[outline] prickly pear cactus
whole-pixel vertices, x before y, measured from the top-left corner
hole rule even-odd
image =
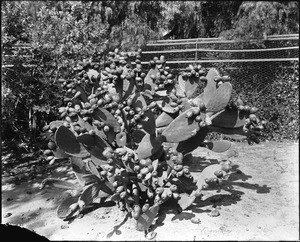
[[[164,56],[151,60],[149,72],[144,72],[141,63],[141,51],[129,53],[116,50],[108,54],[104,60],[83,60],[74,67],[72,76],[69,80],[59,79],[66,94],[63,106],[59,108],[60,120],[52,122],[43,129],[49,140],[48,148],[44,153],[50,165],[63,159],[68,159],[80,185],[56,179],[48,178],[42,182],[42,188],[51,186],[72,191],[71,196],[62,201],[57,210],[58,218],[67,219],[79,215],[85,208],[105,200],[117,202],[121,209],[130,213],[136,221],[138,230],[148,230],[158,213],[160,206],[169,199],[173,200],[184,210],[211,188],[222,187],[222,182],[227,179],[231,169],[231,164],[221,163],[206,167],[197,178],[193,177],[190,167],[183,161],[186,154],[199,147],[220,153],[226,151],[231,147],[231,143],[225,140],[209,142],[204,139],[210,131],[220,132],[232,138],[246,137],[251,142],[259,142],[258,137],[262,128],[259,119],[255,116],[256,108],[243,105],[242,100],[237,100],[235,105],[228,105],[231,98],[232,87],[227,76],[221,76],[216,69],[207,70],[199,65],[191,65],[177,77],[168,66]],[[168,143],[176,143],[175,148],[168,148]]]

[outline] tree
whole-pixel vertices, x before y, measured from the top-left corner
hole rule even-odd
[[[299,11],[298,2],[294,1],[288,2],[280,1],[276,2],[262,1],[257,2],[251,1],[243,2],[239,8],[237,15],[237,19],[233,26],[233,28],[227,31],[224,31],[221,35],[229,39],[242,39],[246,40],[253,39],[263,39],[267,35],[282,34],[299,33]]]
[[[163,12],[166,22],[162,24],[163,27],[169,29],[169,33],[164,38],[174,37],[172,38],[186,38],[209,37],[217,37],[221,31],[230,29],[241,2],[235,1],[174,1],[168,2],[161,2],[164,8]]]

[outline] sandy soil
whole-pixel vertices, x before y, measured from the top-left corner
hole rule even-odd
[[[231,149],[238,151],[239,157],[231,159],[240,171],[232,175],[229,179],[234,188],[231,193],[217,194],[205,200],[198,200],[186,210],[179,214],[165,207],[159,215],[152,229],[157,233],[155,240],[159,241],[166,240],[183,240],[187,241],[196,240],[299,240],[299,143],[291,143],[287,144],[271,142],[265,142],[258,145],[250,146],[244,143],[234,143]],[[56,188],[44,190],[38,188],[40,181],[49,175],[17,185],[2,181],[2,223],[16,224],[31,230],[51,240],[116,240],[120,241],[145,240],[144,232],[135,231],[135,220],[129,217],[115,206],[109,203],[86,214],[81,218],[70,222],[64,221],[56,217],[56,208],[67,192]],[[198,164],[212,163],[223,158],[225,154],[218,154],[200,148],[191,153],[191,166],[196,173],[199,168]],[[75,182],[75,178],[68,166],[64,166],[54,169],[51,176],[62,177]],[[209,217],[211,210],[217,208],[221,214],[216,217]],[[190,221],[193,217],[201,219],[201,223],[195,224]]]

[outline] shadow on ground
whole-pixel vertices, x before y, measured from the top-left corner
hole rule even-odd
[[[72,170],[68,165],[64,165],[55,168],[49,171],[42,173],[37,176],[33,178],[28,177],[21,180],[20,183],[15,184],[14,180],[8,181],[2,184],[2,204],[3,208],[7,208],[12,209],[26,203],[33,202],[38,200],[43,201],[42,204],[45,205],[45,203],[50,202],[54,205],[51,207],[57,207],[59,204],[63,194],[67,191],[62,189],[57,188],[47,187],[41,190],[40,185],[43,180],[48,177],[59,178],[63,180],[67,180],[73,183],[77,183],[75,176],[72,171]],[[31,210],[32,214],[35,212]],[[39,208],[35,209],[39,211]]]
[[[209,208],[215,208],[221,206],[230,206],[237,203],[242,200],[242,196],[246,193],[239,188],[246,189],[250,189],[255,191],[258,193],[270,193],[271,188],[266,185],[253,184],[246,181],[253,177],[246,174],[240,170],[238,165],[233,165],[232,170],[233,172],[224,183],[221,189],[212,189],[208,190],[206,195],[210,193],[212,194],[204,197],[206,198],[201,197],[197,197],[193,204],[185,211],[180,212],[180,209],[177,204],[171,202],[169,203],[167,202],[161,206],[156,222],[151,228],[153,230],[163,225],[167,214],[174,214],[171,220],[173,221],[178,220],[180,221],[185,220],[190,220],[196,216],[195,214],[204,213],[210,213],[212,210]],[[219,159],[209,159],[202,157],[195,157],[188,153],[188,157],[186,161],[190,167],[191,172],[201,172],[205,168],[210,165],[215,164],[219,164]]]

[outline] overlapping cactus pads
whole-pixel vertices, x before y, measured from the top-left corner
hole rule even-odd
[[[225,152],[232,146],[228,140],[206,141],[207,133],[215,131],[232,138],[246,138],[250,144],[259,142],[258,138],[263,127],[255,114],[257,109],[244,104],[240,99],[232,101],[231,95],[232,89],[228,76],[221,76],[216,69],[207,70],[199,65],[190,65],[184,72],[176,73],[168,67],[164,56],[150,60],[148,73],[144,72],[141,63],[141,51],[130,53],[115,51],[107,55],[104,61],[84,60],[75,66],[71,78],[59,80],[66,92],[64,106],[59,108],[60,120],[51,122],[44,130],[49,139],[48,148],[44,153],[50,165],[63,159],[69,159],[72,168],[81,186],[75,186],[71,183],[56,179],[48,178],[43,181],[42,188],[52,186],[63,189],[72,190],[72,195],[61,202],[57,210],[57,215],[64,220],[77,216],[88,207],[106,200],[118,203],[121,209],[128,212],[136,221],[138,230],[148,230],[158,213],[161,205],[168,200],[172,200],[183,210],[187,208],[207,191],[216,187],[222,188],[222,181],[226,180],[231,172],[231,164],[225,162],[207,166],[196,179],[192,174],[184,156],[197,148],[207,149],[213,152]]]

